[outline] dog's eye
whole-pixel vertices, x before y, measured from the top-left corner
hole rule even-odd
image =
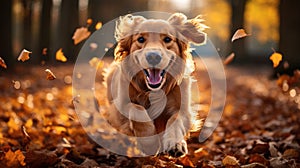
[[[169,43],[173,40],[169,37],[166,37],[162,40],[166,43]]]
[[[140,37],[136,40],[140,43],[144,43],[145,42],[145,38],[144,37]]]

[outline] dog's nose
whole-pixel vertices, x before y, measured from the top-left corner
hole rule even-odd
[[[147,62],[153,66],[154,66],[160,63],[160,62],[162,58],[161,53],[157,51],[150,51],[146,53],[146,58]]]

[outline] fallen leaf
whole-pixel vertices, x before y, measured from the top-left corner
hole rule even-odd
[[[48,74],[47,75],[46,79],[48,80],[52,80],[56,79],[56,77],[52,72],[51,70],[47,69],[44,71]]]
[[[246,37],[251,35],[252,34],[247,34],[244,29],[238,29],[234,34],[232,37],[231,42],[232,42],[238,39]]]
[[[183,157],[178,158],[180,159],[179,160],[182,164],[183,166],[188,167],[195,167],[195,166],[192,162],[188,157],[187,155]]]
[[[99,30],[102,26],[102,22],[98,22],[95,27],[96,30]]]
[[[231,53],[225,60],[223,63],[225,65],[227,65],[232,62],[235,56],[235,53]]]
[[[9,149],[8,152],[5,153],[5,158],[7,161],[7,166],[10,167],[15,167],[15,166],[19,167],[18,164],[22,165],[20,166],[24,166],[27,164],[24,161],[25,157],[21,151],[19,150],[17,150],[14,152]]]
[[[74,41],[74,45],[76,45],[80,43],[82,41],[86,39],[90,36],[91,32],[89,31],[88,30],[86,27],[80,27],[82,28],[77,28],[72,38]]]
[[[282,59],[282,55],[280,53],[274,52],[270,57],[269,59],[273,62],[273,67],[276,68],[278,66]]]
[[[202,158],[209,156],[209,154],[205,149],[201,148],[200,148],[196,150],[195,149],[194,154],[196,157],[201,159]]]
[[[233,156],[231,156],[227,155],[222,161],[223,165],[226,166],[238,166],[239,165],[239,161]]]
[[[18,58],[18,61],[22,60],[20,61],[24,62],[29,59],[30,59],[29,54],[33,53],[25,49],[23,49],[20,54]]]
[[[60,48],[56,53],[56,60],[63,62],[66,62],[67,60],[66,56],[65,58],[63,51],[62,53],[62,48]]]
[[[0,66],[6,69],[7,67],[7,66],[4,60],[0,57]]]
[[[288,149],[286,150],[285,150],[282,157],[286,159],[296,159],[300,157],[300,152],[298,150],[294,149]]]
[[[42,151],[30,151],[25,154],[25,161],[28,165],[30,167],[50,167],[59,161],[59,160],[55,152],[51,152],[44,150]]]

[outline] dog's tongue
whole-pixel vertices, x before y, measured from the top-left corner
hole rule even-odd
[[[158,69],[151,69],[147,72],[149,72],[149,76],[148,79],[150,84],[155,85],[160,83],[162,79],[162,78],[160,74],[160,70]]]

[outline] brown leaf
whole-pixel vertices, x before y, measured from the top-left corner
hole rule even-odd
[[[188,167],[195,167],[195,166],[192,162],[187,155],[184,156],[179,158],[179,160],[182,164],[183,166]]]
[[[22,60],[20,61],[24,62],[25,62],[25,61],[30,59],[29,54],[33,53],[25,49],[23,49],[20,54],[18,58],[18,61]]]
[[[59,161],[58,157],[57,156],[54,152],[44,151],[30,151],[25,154],[25,161],[28,165],[30,167],[36,167],[34,168],[43,167],[50,167],[52,166]]]
[[[286,159],[296,159],[300,157],[300,152],[298,150],[294,149],[288,149],[286,150],[285,150],[282,157]]]
[[[9,149],[8,152],[5,153],[5,160],[8,162],[6,163],[8,167],[15,167],[15,166],[19,167],[18,165],[24,166],[27,164],[24,161],[25,157],[21,151],[19,150],[17,150],[14,152]]]
[[[235,53],[231,53],[224,61],[223,64],[226,65],[227,65],[232,62],[235,56]]]
[[[195,149],[194,154],[195,156],[200,159],[206,157],[210,156],[209,155],[209,154],[205,149],[201,148],[200,148],[196,150]]]
[[[65,58],[63,51],[62,53],[62,48],[60,48],[56,53],[56,59],[57,61],[66,62],[67,60],[66,56]]]
[[[263,156],[258,154],[253,154],[255,155],[251,155],[249,159],[249,163],[258,163],[262,164],[266,166],[269,165],[269,161]]]
[[[270,57],[269,59],[273,62],[273,67],[276,68],[278,66],[282,59],[282,55],[280,53],[274,52]]]
[[[239,165],[239,161],[233,156],[231,156],[227,155],[222,161],[223,165],[226,166],[238,166]]]
[[[0,57],[0,66],[6,69],[7,67],[7,66],[4,60]]]
[[[86,39],[90,36],[91,32],[89,31],[88,30],[86,27],[80,27],[82,28],[77,28],[72,38],[74,41],[74,45],[76,45],[80,43],[82,41]]]
[[[52,72],[51,70],[47,69],[45,71],[47,74],[46,79],[48,80],[52,80],[56,79],[56,77]]]
[[[252,34],[247,34],[244,29],[238,29],[234,34],[232,37],[231,42],[232,42],[238,39],[246,37],[251,35]]]

